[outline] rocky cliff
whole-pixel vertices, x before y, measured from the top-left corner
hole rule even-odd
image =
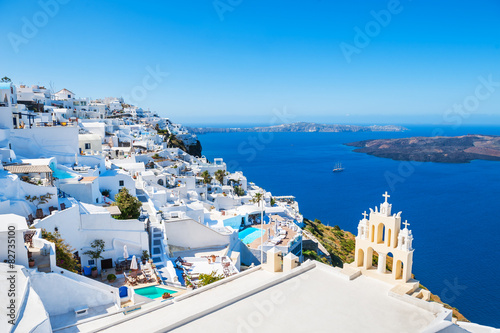
[[[167,148],[178,148],[189,154],[197,157],[201,157],[202,152],[202,148],[201,144],[199,140],[197,140],[195,144],[191,145],[186,145],[183,141],[179,139],[174,135],[170,135],[167,140]]]

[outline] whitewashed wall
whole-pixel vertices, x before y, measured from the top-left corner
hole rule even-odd
[[[168,244],[171,245],[183,247],[198,248],[208,247],[225,246],[229,244],[231,240],[229,235],[223,235],[191,219],[186,219],[184,220],[164,222],[164,226],[168,240]]]

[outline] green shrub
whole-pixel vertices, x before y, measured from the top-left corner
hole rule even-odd
[[[137,219],[140,215],[140,208],[142,204],[137,198],[131,195],[126,187],[123,187],[118,194],[115,195],[115,202],[120,210],[122,214],[117,217],[119,219]]]
[[[199,277],[199,284],[200,286],[204,286],[210,284],[219,280],[223,279],[225,277],[222,275],[218,275],[217,276],[216,271],[213,271],[209,274],[200,274]]]
[[[69,271],[74,272],[78,272],[79,265],[76,259],[74,258],[73,253],[75,250],[68,245],[61,237],[60,233],[58,231],[48,232],[44,229],[42,229],[42,238],[47,240],[55,244],[56,252],[56,265]]]

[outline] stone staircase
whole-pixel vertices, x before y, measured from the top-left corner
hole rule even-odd
[[[157,267],[157,269],[160,269],[164,267],[162,257],[161,259],[161,254],[163,251],[161,243],[161,239],[163,239],[163,234],[162,229],[158,226],[151,226],[150,233],[151,231],[151,258],[153,262]]]

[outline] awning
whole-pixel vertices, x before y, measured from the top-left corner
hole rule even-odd
[[[37,173],[51,173],[53,172],[51,168],[49,166],[45,165],[12,165],[8,166],[4,166],[4,170],[5,169],[14,174],[18,174]]]

